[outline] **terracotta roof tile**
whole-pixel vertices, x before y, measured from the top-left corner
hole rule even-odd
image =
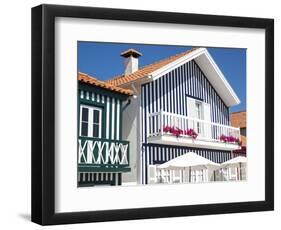
[[[109,90],[119,93],[124,94],[131,96],[133,95],[133,91],[128,89],[124,89],[120,87],[116,86],[113,85],[107,82],[99,80],[96,78],[90,76],[84,73],[79,72],[78,75],[78,80],[81,82],[85,82],[83,83],[89,84],[103,88]]]
[[[111,79],[106,81],[107,82],[113,85],[118,86],[146,77],[150,74],[158,69],[159,69],[164,66],[171,63],[176,60],[182,57],[195,50],[196,48],[181,53],[167,58],[151,64],[145,66],[141,68],[137,71],[131,74],[127,75],[120,75],[115,77]]]
[[[241,111],[243,112],[237,112],[231,113],[231,125],[235,127],[246,128],[246,111]]]

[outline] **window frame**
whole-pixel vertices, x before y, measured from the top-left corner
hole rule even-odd
[[[103,117],[102,119],[103,113],[103,109],[99,107],[90,105],[80,104],[80,109],[79,126],[79,136],[82,137],[100,138],[102,138],[102,123]],[[83,108],[87,108],[88,110],[88,135],[86,136],[82,135],[82,117],[82,112]],[[94,124],[98,124],[99,125],[99,129],[98,136],[96,137],[93,136],[93,126]],[[94,111],[99,111],[99,122],[94,122],[93,115],[94,115]],[[89,135],[90,134],[92,135]]]

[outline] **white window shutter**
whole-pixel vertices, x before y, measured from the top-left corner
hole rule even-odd
[[[187,98],[187,109],[188,117],[194,118],[196,117],[195,104],[195,99],[188,97]]]
[[[157,182],[157,178],[156,165],[148,165],[148,184],[153,184]]]
[[[204,109],[203,116],[205,121],[211,122],[211,117],[210,104],[206,103],[203,103]]]
[[[211,131],[211,117],[210,104],[207,103],[203,103],[203,117],[205,122],[206,120],[206,123],[204,123],[204,136],[205,138],[210,139],[212,138]]]
[[[187,113],[189,118],[194,118],[196,117],[196,113],[195,100],[193,98],[187,97]],[[190,128],[194,129],[196,128],[195,126],[195,122],[192,120],[188,120],[188,126],[189,130]]]

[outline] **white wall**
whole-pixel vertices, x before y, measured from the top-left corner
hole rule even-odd
[[[1,1],[1,34],[0,38],[1,76],[0,92],[1,104],[0,122],[1,136],[1,164],[0,169],[1,180],[0,213],[1,219],[0,223],[1,229],[40,229],[29,221],[30,211],[30,188],[31,184],[30,177],[30,111],[31,107],[30,102],[30,7],[42,3],[35,0],[23,1]],[[56,0],[44,2],[56,4],[86,5],[104,7],[127,8],[149,10],[156,10],[229,15],[260,17],[272,17],[276,18],[275,27],[276,41],[275,45],[276,63],[280,62],[281,49],[280,44],[280,21],[281,17],[278,2],[269,0],[257,2],[241,0],[232,1],[216,0],[210,1],[206,0],[188,1],[175,0],[171,1],[153,1],[149,0],[133,1],[96,0],[91,2],[84,0]],[[130,229],[134,228],[147,229],[155,228],[160,229],[172,229],[176,227],[184,229],[225,229],[229,230],[238,228],[249,229],[268,229],[280,224],[281,215],[280,184],[281,167],[279,167],[281,147],[276,145],[275,156],[276,167],[275,176],[276,211],[242,214],[217,215],[213,216],[193,217],[131,221],[118,223],[118,225],[114,222],[108,223],[88,224],[68,226],[68,229]],[[281,117],[281,91],[277,91],[281,83],[280,77],[275,78],[276,96],[275,102],[276,108],[275,117]],[[276,143],[281,137],[281,126],[280,119],[276,119],[275,123]],[[275,75],[280,76],[280,67],[276,64]],[[54,229],[64,229],[66,226],[59,226]]]
[[[130,99],[130,103],[126,108],[123,113],[123,120],[122,139],[131,141],[130,142],[130,146],[129,151],[130,157],[129,159],[130,163],[131,171],[122,174],[122,184],[125,185],[133,184],[137,184],[137,180],[138,176],[137,174],[139,165],[139,151],[140,147],[138,128],[139,118],[138,114],[140,113],[138,111],[140,107],[139,102],[140,104],[140,98],[139,96],[136,98],[132,98]],[[124,108],[125,104],[125,102],[123,106]]]
[[[138,70],[138,65],[139,61],[138,58],[136,58],[132,56],[125,58],[124,61],[124,71],[125,75],[128,75]]]

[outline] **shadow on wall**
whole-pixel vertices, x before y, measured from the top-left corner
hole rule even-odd
[[[22,213],[17,215],[19,216],[19,217],[29,222],[31,221],[31,215],[28,213]]]

